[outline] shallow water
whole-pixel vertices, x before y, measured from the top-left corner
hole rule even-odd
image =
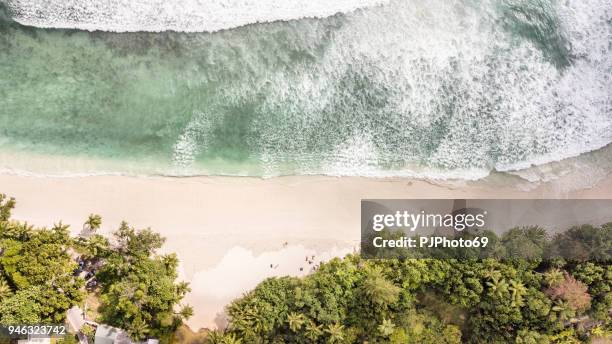
[[[612,143],[612,3],[604,0],[442,1],[398,1],[325,18],[263,23],[231,28],[245,22],[221,18],[228,29],[217,32],[137,32],[123,33],[28,27],[17,23],[13,19],[39,26],[65,26],[91,30],[91,20],[80,12],[60,12],[72,21],[68,23],[52,8],[63,2],[5,1],[0,18],[0,137],[1,167],[45,172],[43,164],[16,164],[14,156],[33,154],[47,157],[54,169],[70,173],[109,173],[195,175],[244,175],[263,176],[317,174],[382,176],[402,175],[430,178],[481,178],[493,170],[517,170],[589,152]],[[123,25],[131,32],[135,21],[122,16],[120,22],[102,23],[115,31]],[[269,10],[258,21],[275,20],[287,15]],[[61,163],[70,157],[97,163]],[[161,22],[168,24],[176,13],[166,13]],[[347,9],[367,3],[344,1]],[[304,15],[317,16],[316,9],[304,9]]]

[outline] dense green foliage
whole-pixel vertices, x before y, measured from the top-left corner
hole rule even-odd
[[[609,340],[612,329],[612,268],[610,264],[612,223],[600,227],[578,226],[549,238],[541,228],[517,228],[498,238],[488,232],[492,243],[487,254],[504,257],[520,255],[531,259],[482,259],[477,250],[464,250],[461,259],[366,259],[353,255],[321,264],[315,272],[303,278],[287,277],[267,279],[250,292],[228,306],[229,326],[225,332],[211,332],[206,339],[210,343],[403,343],[515,343],[519,344],[580,343],[596,339]],[[124,223],[108,238],[95,233],[103,221],[98,215],[90,215],[84,226],[85,237],[73,240],[66,225],[58,224],[49,229],[37,228],[9,219],[16,202],[0,194],[0,324],[63,322],[68,308],[81,303],[89,292],[100,296],[99,321],[125,329],[135,340],[158,337],[164,342],[172,342],[174,332],[193,312],[190,306],[180,306],[181,300],[189,290],[187,283],[176,283],[178,260],[175,254],[158,255],[165,239],[148,229],[137,230]],[[95,266],[95,285],[87,289],[75,262],[76,255],[90,266]],[[576,260],[540,259],[550,253],[556,256],[572,255]]]
[[[98,294],[102,305],[98,310],[101,319],[92,319],[127,330],[133,339],[140,340],[150,337],[160,338],[164,342],[170,342],[174,331],[193,313],[190,306],[178,307],[183,297],[189,290],[188,283],[176,283],[179,262],[175,254],[159,255],[155,253],[166,240],[149,229],[137,230],[123,222],[111,240],[94,232],[101,226],[102,219],[97,215],[90,215],[84,225],[83,231],[87,236],[75,239],[71,237],[68,228],[60,223],[50,229],[33,227],[9,218],[16,202],[0,194],[0,324],[62,323],[65,319],[67,310],[74,306],[81,306],[88,292]],[[96,282],[85,289],[85,279]],[[80,257],[82,267],[77,263],[76,257]],[[88,270],[82,271],[86,265]]]
[[[104,322],[127,330],[134,339],[143,339],[149,336],[167,338],[182,324],[183,319],[188,318],[192,312],[190,306],[184,306],[176,313],[175,308],[189,290],[188,284],[184,282],[176,283],[178,262],[176,255],[172,254],[161,256],[156,255],[155,251],[163,246],[164,238],[148,229],[138,231],[130,227],[126,223],[122,223],[120,227],[114,234],[114,238],[118,245],[112,250],[106,251],[98,247],[99,254],[105,257],[106,262],[98,274],[98,279],[102,286],[102,306],[100,310]],[[95,236],[89,239],[91,249],[99,239]]]
[[[495,251],[505,255],[512,251],[535,259],[479,259],[468,254],[464,259],[383,259],[367,260],[354,255],[324,263],[315,272],[304,278],[285,277],[268,279],[228,307],[230,322],[226,332],[216,332],[209,336],[209,343],[507,343],[578,343],[605,337],[610,341],[612,301],[612,268],[608,261],[566,261],[562,259],[543,260],[538,258],[545,250],[584,250],[583,258],[589,258],[591,254],[609,255],[612,242],[608,239],[612,226],[608,224],[601,227],[585,226],[576,227],[561,235],[548,239],[541,228],[523,228],[510,231],[500,238],[492,237]],[[580,241],[581,247],[571,246],[570,241]]]
[[[10,213],[15,204],[14,200],[5,198],[4,194],[0,196],[0,323],[9,324],[46,323],[57,323],[63,321],[67,310],[82,301],[84,296],[83,281],[73,276],[72,272],[76,268],[76,264],[71,258],[68,252],[72,243],[67,226],[58,224],[50,229],[32,227],[27,224],[10,220]]]
[[[458,326],[441,322],[429,311],[415,308],[417,292],[423,285],[443,280],[449,270],[438,262],[414,261],[409,265],[403,265],[397,261],[386,265],[363,261],[354,255],[341,260],[337,259],[322,265],[318,271],[303,279],[289,277],[268,279],[262,283],[253,291],[230,305],[228,311],[232,321],[229,332],[247,343],[361,343],[366,341],[370,343],[460,343],[460,331]]]

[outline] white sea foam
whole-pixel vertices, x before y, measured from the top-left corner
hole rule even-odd
[[[332,98],[337,102],[351,102],[346,116],[353,116],[343,129],[354,133],[328,156],[329,163],[322,169],[326,174],[380,176],[395,175],[475,179],[485,177],[490,170],[512,171],[576,156],[602,147],[612,142],[612,57],[609,44],[612,40],[612,5],[608,0],[565,1],[547,9],[550,15],[559,17],[559,30],[569,45],[572,64],[559,68],[535,42],[525,38],[516,39],[516,33],[503,27],[503,12],[498,9],[499,1],[482,1],[480,6],[469,6],[463,1],[434,0],[393,1],[390,5],[353,14],[336,34],[324,58],[315,68],[304,69],[296,76],[280,71],[276,77],[280,91],[269,95],[267,107],[271,111],[291,99],[297,99],[291,108],[284,108],[284,123],[296,132],[281,139],[276,128],[261,123],[258,128],[266,147],[307,146],[299,141],[317,136],[321,114]],[[364,103],[338,82],[346,79],[347,71],[360,71],[373,85],[391,93],[390,101],[378,108],[363,108]],[[389,171],[372,160],[372,140],[355,140],[360,135],[374,137],[379,163],[387,151],[406,160],[404,165]],[[442,122],[447,126],[430,152],[423,152],[423,142],[438,134],[430,131]],[[299,80],[316,80],[306,91]],[[388,145],[383,137],[394,137]],[[327,99],[321,105],[317,99]]]
[[[387,0],[209,0],[35,0],[6,0],[14,15],[15,20],[25,25],[47,28],[73,28],[92,31],[98,30],[102,31],[125,32],[147,31],[154,32],[167,31],[192,32],[211,32],[259,22],[266,22],[314,17],[318,18],[355,10],[363,7],[379,5]]]
[[[193,117],[176,142],[173,151],[173,162],[175,166],[184,168],[193,164],[196,159],[197,154],[206,149],[208,145],[208,140],[212,126],[214,117],[201,112],[197,112]]]
[[[504,13],[498,9],[502,1],[413,0],[392,2],[388,5],[357,12],[342,19],[342,25],[330,30],[329,41],[316,55],[317,63],[289,67],[257,70],[257,49],[242,49],[239,58],[249,61],[259,85],[268,85],[260,111],[268,115],[254,118],[250,129],[260,135],[248,142],[251,158],[262,160],[265,177],[290,173],[370,176],[374,177],[405,176],[435,179],[479,179],[493,171],[514,171],[579,155],[602,147],[612,142],[612,3],[608,0],[583,0],[551,1],[546,13],[559,19],[559,32],[564,38],[571,60],[567,66],[556,66],[537,43],[503,27]],[[207,2],[186,0],[167,5],[158,0],[101,2],[8,0],[17,20],[30,25],[125,31],[209,31],[253,22],[326,15],[363,6],[379,4],[384,1],[313,1],[281,0]],[[205,136],[212,125],[197,115],[176,142],[173,161],[180,166],[193,164],[197,155],[206,148]],[[250,103],[262,90],[251,81],[232,84],[224,94],[229,102]],[[363,93],[380,91],[388,95],[383,105],[372,109],[365,103]],[[356,78],[366,78],[373,89],[350,89],[350,82]],[[330,142],[330,150],[310,151],[319,142]],[[301,39],[309,40],[308,23],[298,28],[306,31]],[[333,128],[345,131],[339,134],[329,128],[336,120],[341,124]],[[343,135],[345,141],[333,141]]]

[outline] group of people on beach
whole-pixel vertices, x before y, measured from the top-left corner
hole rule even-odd
[[[316,265],[315,262],[316,255],[307,256],[309,255],[305,256],[305,262],[309,264],[307,265],[311,265],[315,264],[312,268],[310,269],[313,271],[317,270],[318,266],[323,262],[320,262]],[[279,266],[279,264],[270,263],[270,268],[273,269],[277,269]],[[300,272],[304,272],[304,267],[302,266],[298,268]],[[288,242],[284,242],[283,245],[284,249],[288,246]]]

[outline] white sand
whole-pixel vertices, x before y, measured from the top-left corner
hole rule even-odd
[[[307,273],[312,266],[305,262],[305,255],[316,255],[315,263],[351,252],[359,242],[360,200],[364,198],[612,198],[612,177],[608,176],[591,189],[567,192],[563,179],[529,189],[521,188],[510,178],[493,176],[484,181],[443,185],[403,179],[384,179],[316,177],[288,177],[268,179],[215,177],[174,178],[105,176],[86,177],[31,177],[5,174],[0,176],[0,192],[16,197],[18,202],[14,218],[42,226],[62,220],[78,232],[89,213],[99,213],[104,219],[102,230],[107,233],[115,229],[122,219],[137,227],[151,227],[168,238],[164,251],[177,252],[181,261],[181,277],[191,282],[192,292],[185,300],[195,307],[195,315],[188,324],[194,329],[223,323],[223,306],[267,277],[275,275],[298,275]]]

